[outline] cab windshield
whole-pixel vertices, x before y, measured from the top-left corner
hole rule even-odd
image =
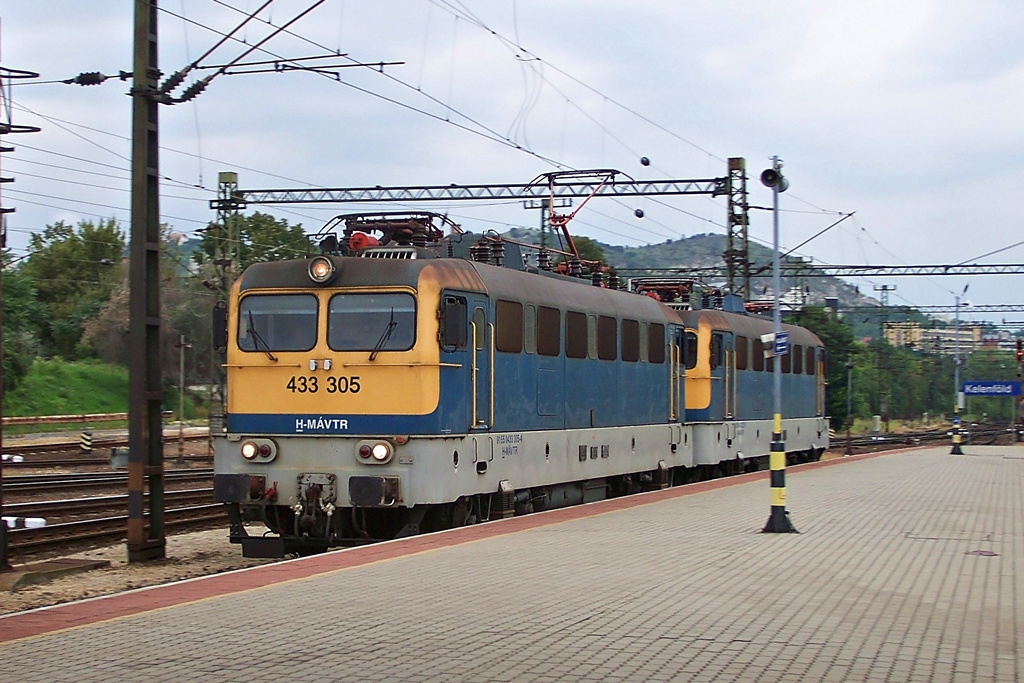
[[[411,349],[415,341],[415,299],[408,293],[336,294],[330,299],[328,315],[328,346],[334,351],[367,351],[375,354],[381,351],[401,351]]]
[[[238,347],[244,351],[262,352],[281,351],[309,351],[316,345],[318,305],[316,297],[310,294],[292,295],[249,295],[242,299],[239,304]]]

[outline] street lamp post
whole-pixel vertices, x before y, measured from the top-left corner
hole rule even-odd
[[[847,406],[846,429],[846,443],[844,456],[848,456],[852,454],[851,439],[852,405],[852,374],[853,366],[852,357],[849,357],[846,364],[847,374]]]
[[[183,440],[184,410],[185,370],[185,350],[192,347],[186,343],[186,337],[182,334],[179,341],[176,345],[179,349],[179,409],[178,420],[179,424],[178,437],[178,446],[177,465],[182,466],[185,464]]]
[[[964,288],[960,295],[955,295],[955,329],[954,352],[954,396],[953,441],[951,455],[962,455],[959,411],[960,397],[960,324],[959,311],[961,303],[961,298],[965,295],[969,286],[969,282]]]
[[[785,445],[783,441],[781,407],[781,354],[775,353],[773,357],[773,394],[774,416],[772,440],[769,459],[771,491],[771,514],[762,532],[767,533],[796,533],[797,531],[791,523],[786,510],[785,470],[786,460]],[[789,185],[788,180],[781,174],[782,162],[775,155],[772,159],[772,168],[764,170],[760,177],[762,184],[772,189],[773,197],[773,349],[779,351],[781,334],[780,291],[781,287],[779,245],[779,193],[785,191]],[[783,352],[788,353],[787,347]]]

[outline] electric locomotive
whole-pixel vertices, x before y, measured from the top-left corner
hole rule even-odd
[[[569,505],[682,482],[715,468],[721,473],[759,468],[769,452],[772,419],[758,404],[759,380],[736,360],[740,343],[749,355],[761,324],[747,316],[716,311],[678,311],[649,297],[621,291],[597,270],[589,279],[557,273],[543,251],[537,268],[525,266],[520,246],[497,237],[469,235],[454,226],[446,236],[433,223],[442,218],[431,214],[347,218],[343,236],[322,235],[323,254],[310,259],[254,264],[234,284],[220,326],[226,353],[227,384],[225,426],[215,437],[215,499],[227,505],[232,537],[246,556],[272,557],[380,540]],[[816,457],[827,444],[827,422],[820,402],[802,400],[784,413],[787,450],[802,458]],[[820,391],[821,342],[809,332],[789,327],[809,352],[789,379],[794,397]],[[265,524],[266,534],[249,535],[246,521]],[[572,259],[565,270],[576,275],[581,265]]]

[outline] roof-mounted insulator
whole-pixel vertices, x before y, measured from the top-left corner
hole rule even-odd
[[[552,269],[551,255],[548,250],[541,248],[538,253],[538,267],[540,270],[549,271]]]
[[[490,245],[484,240],[480,240],[470,248],[471,259],[477,262],[486,263],[490,260]]]

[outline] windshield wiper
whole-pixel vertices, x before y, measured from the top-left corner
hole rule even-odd
[[[254,321],[252,310],[248,310],[249,331],[253,336],[255,350],[259,351],[262,344],[263,350],[271,361],[277,362],[279,360],[271,353],[269,345],[262,337],[257,330]]]
[[[371,353],[369,357],[369,361],[373,361],[390,338],[394,330],[397,326],[397,323],[394,318],[394,309],[392,306],[390,314],[390,319],[386,327]]]

